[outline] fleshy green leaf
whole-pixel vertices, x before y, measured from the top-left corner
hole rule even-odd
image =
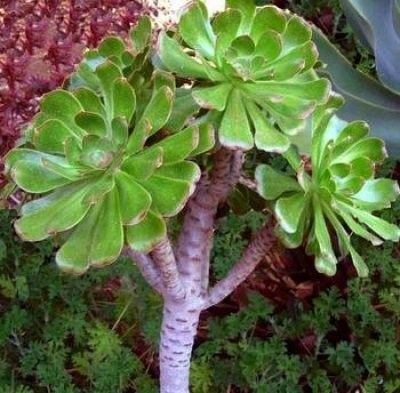
[[[240,91],[235,89],[231,92],[223,118],[220,126],[219,133],[220,142],[225,146],[232,148],[240,148],[244,150],[248,150],[252,148],[254,143],[246,111],[243,102]]]
[[[78,126],[88,133],[93,135],[102,136],[106,135],[107,129],[104,119],[100,115],[96,113],[86,112],[81,112],[76,115],[75,120]]]
[[[126,172],[135,178],[144,180],[151,176],[154,173],[155,169],[161,166],[163,161],[163,149],[159,147],[160,148],[151,148],[144,151],[125,160],[122,166],[122,170]]]
[[[256,170],[255,177],[257,184],[257,191],[267,200],[274,200],[281,196],[284,192],[301,192],[302,190],[297,181],[291,177],[275,170],[275,169],[268,165],[259,165]]]
[[[130,247],[135,250],[141,252],[148,252],[164,238],[166,234],[166,226],[164,221],[160,215],[153,211],[149,211],[144,220],[142,220],[139,224],[126,227],[126,233],[127,241]]]
[[[179,32],[187,44],[207,58],[212,58],[214,54],[215,36],[208,18],[207,8],[202,2],[197,1],[190,5],[185,13],[181,16],[179,24]]]
[[[142,119],[151,119],[152,130],[150,134],[154,133],[161,129],[167,122],[172,110],[173,100],[173,92],[169,87],[165,86],[156,91],[146,108],[142,116]]]
[[[228,98],[233,87],[229,84],[223,84],[223,83],[212,87],[204,88],[197,89],[192,92],[193,96],[198,105],[204,108],[209,109],[215,109],[218,111],[222,111],[225,109]]]
[[[199,131],[197,126],[187,127],[186,129],[164,139],[151,147],[154,148],[162,148],[163,152],[163,162],[167,164],[181,161],[188,157],[192,151],[196,148],[199,142]]]
[[[290,144],[288,137],[281,133],[266,119],[265,115],[261,113],[257,106],[250,102],[248,102],[247,105],[248,112],[254,126],[255,132],[255,143],[258,149],[263,150],[269,152],[281,153],[285,152],[289,148]]]
[[[351,197],[353,201],[358,207],[361,207],[370,211],[385,209],[390,207],[392,202],[396,200],[400,193],[399,186],[397,182],[389,179],[373,179],[366,181],[364,185],[360,191]]]
[[[89,206],[83,204],[82,201],[87,192],[89,184],[80,182],[75,184],[65,186],[60,188],[52,194],[30,202],[24,205],[22,209],[22,218],[18,219],[15,224],[16,231],[22,239],[32,241],[40,241],[59,232],[65,231],[71,228],[81,221],[89,209]]]
[[[73,136],[69,129],[60,120],[50,119],[45,121],[42,125],[34,130],[33,137],[33,142],[38,149],[45,152],[52,153],[64,153],[65,143],[67,139]]]
[[[129,124],[135,111],[136,103],[136,96],[134,91],[126,79],[122,78],[114,80],[113,91],[113,117],[124,117]]]
[[[303,211],[306,207],[307,203],[307,197],[302,193],[297,192],[292,195],[287,197],[283,197],[278,200],[276,204],[274,209],[279,223],[285,232],[294,233],[298,230],[299,223]]]
[[[173,39],[168,37],[166,33],[162,32],[159,39],[159,45],[160,57],[163,63],[168,69],[173,70],[179,70],[179,75],[186,77],[192,77],[196,78],[207,79],[207,74],[202,64],[201,64],[185,53],[178,43]]]
[[[193,156],[199,155],[206,152],[210,150],[214,147],[215,143],[215,132],[214,128],[211,124],[207,123],[203,123],[205,124],[200,124],[198,125],[199,133],[199,140],[196,148],[192,151],[190,155]]]
[[[193,191],[193,185],[189,182],[167,177],[160,175],[156,171],[151,177],[146,180],[141,180],[140,183],[151,195],[154,207],[164,216],[170,217],[179,213],[183,208],[187,200]]]
[[[362,223],[366,225],[377,234],[381,237],[386,240],[399,241],[400,235],[400,230],[395,224],[391,224],[384,220],[375,216],[370,213],[341,202],[340,201],[336,201],[338,209],[342,209],[350,214]]]
[[[130,31],[130,36],[134,52],[137,54],[143,52],[146,47],[150,44],[152,27],[151,26],[151,19],[147,16],[142,16],[136,26]]]

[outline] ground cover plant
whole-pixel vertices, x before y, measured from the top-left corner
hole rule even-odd
[[[60,245],[55,258],[59,268],[79,275],[92,267],[101,267],[116,261],[123,252],[135,261],[144,278],[164,299],[159,350],[161,392],[188,392],[191,354],[201,312],[217,304],[230,294],[246,279],[279,239],[290,249],[305,245],[318,272],[333,276],[344,257],[348,256],[360,278],[368,276],[368,266],[357,250],[352,234],[378,245],[387,240],[398,241],[400,229],[376,213],[394,203],[399,193],[397,182],[376,176],[376,167],[387,157],[383,141],[368,135],[368,126],[362,121],[346,122],[336,116],[344,100],[331,90],[329,81],[315,73],[318,57],[310,26],[299,17],[272,6],[255,8],[252,1],[239,2],[231,0],[224,11],[210,21],[202,2],[193,2],[181,17],[177,32],[161,32],[154,48],[150,20],[144,17],[131,32],[129,44],[116,37],[107,38],[97,49],[89,50],[80,65],[60,89],[45,95],[40,104],[40,111],[25,132],[23,146],[13,150],[6,156],[6,172],[23,191],[40,196],[23,205],[15,225],[17,233],[25,240],[38,241],[54,236]],[[210,281],[210,257],[218,207],[230,196],[229,205],[232,209],[259,210],[258,225],[238,260],[219,272],[220,279]],[[280,154],[288,161],[289,171],[281,172],[264,162],[266,153]],[[295,138],[309,134],[310,158],[300,155]],[[297,370],[296,384],[303,374]],[[269,307],[260,307],[267,316]]]

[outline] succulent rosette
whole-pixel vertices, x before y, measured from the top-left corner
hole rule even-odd
[[[34,194],[42,194],[39,198],[24,204],[21,210],[21,216],[15,223],[16,230],[22,238],[31,241],[39,241],[59,233],[64,241],[56,256],[56,260],[62,269],[81,274],[91,266],[103,266],[116,260],[125,244],[136,250],[147,252],[167,234],[165,218],[173,216],[181,210],[191,194],[200,175],[200,171],[196,163],[189,161],[190,157],[208,150],[213,144],[213,129],[206,125],[187,127],[173,134],[161,131],[170,118],[173,105],[175,88],[172,76],[162,71],[154,72],[151,82],[152,87],[142,91],[139,101],[131,84],[124,75],[122,66],[115,58],[103,56],[99,64],[84,68],[84,78],[70,90],[57,90],[45,95],[41,100],[39,113],[35,118],[26,135],[27,142],[25,146],[13,150],[6,156],[6,170],[21,189]]]
[[[252,0],[227,0],[227,9],[210,21],[204,4],[200,1],[193,2],[181,17],[177,36],[171,37],[166,33],[161,34],[159,42],[160,59],[164,67],[183,78],[196,80],[193,91],[193,97],[200,106],[218,113],[218,133],[220,142],[227,147],[248,150],[255,145],[260,149],[270,152],[284,153],[290,146],[289,136],[294,135],[305,128],[305,120],[314,110],[317,104],[325,103],[331,86],[326,79],[318,79],[313,69],[318,57],[318,53],[311,39],[312,33],[310,26],[300,18],[281,10],[274,6],[255,7]]]
[[[368,136],[369,128],[365,122],[359,121],[348,123],[334,116],[335,106],[339,105],[340,98],[333,97],[328,108],[320,108],[313,117],[312,151],[311,160],[312,174],[308,173],[302,164],[297,168],[297,178],[281,173],[267,165],[260,165],[256,170],[257,189],[266,200],[275,201],[274,210],[278,222],[277,232],[286,246],[294,248],[306,242],[308,252],[316,256],[315,265],[319,272],[329,275],[335,274],[337,262],[330,234],[330,227],[336,234],[341,255],[350,255],[359,276],[367,276],[368,268],[351,243],[351,234],[357,235],[378,246],[384,240],[399,241],[400,228],[378,217],[375,213],[385,208],[389,208],[399,195],[399,186],[394,180],[383,178],[375,178],[375,166],[386,158],[386,153],[383,140]]]

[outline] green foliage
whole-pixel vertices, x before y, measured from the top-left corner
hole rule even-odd
[[[6,169],[18,186],[27,192],[46,195],[39,199],[26,203],[21,210],[22,216],[16,223],[16,230],[24,240],[38,241],[62,232],[64,241],[55,259],[62,269],[75,273],[83,273],[91,266],[100,267],[115,262],[126,242],[134,249],[147,252],[166,235],[166,226],[164,218],[176,215],[183,207],[200,175],[199,166],[186,159],[210,148],[213,143],[212,129],[206,125],[189,127],[163,138],[159,132],[170,118],[174,102],[175,82],[171,75],[161,71],[154,71],[145,85],[133,89],[132,70],[136,45],[134,39],[129,49],[118,38],[106,38],[98,49],[87,54],[67,90],[57,90],[45,95],[40,102],[41,110],[31,124],[26,136],[27,147],[14,149],[6,157]],[[141,31],[141,23],[131,35]],[[147,42],[151,33],[148,25]]]
[[[221,219],[219,222],[217,227],[218,235],[215,240],[212,252],[211,261],[212,259],[212,270],[216,279],[220,279],[226,276],[227,272],[240,257],[247,244],[250,236],[252,232],[260,228],[265,223],[265,217],[264,213],[250,212],[242,216],[230,215]]]
[[[172,38],[162,32],[159,43],[160,57],[164,66],[175,73],[180,77],[194,79],[193,98],[201,107],[211,111],[210,117],[216,119],[219,138],[220,142],[227,147],[248,150],[255,146],[262,150],[281,153],[286,151],[290,145],[289,135],[297,134],[305,128],[307,118],[317,105],[326,101],[329,91],[329,84],[327,80],[317,78],[312,68],[319,57],[311,40],[311,28],[307,23],[295,15],[284,12],[273,6],[268,6],[256,8],[252,0],[238,1],[228,1],[226,10],[210,21],[207,14],[207,10],[201,1],[195,1],[181,17],[177,37]]]
[[[347,123],[334,116],[337,107],[341,105],[341,100],[334,95],[325,107],[320,107],[312,117],[311,175],[303,163],[294,166],[297,170],[296,178],[279,172],[267,165],[259,165],[256,170],[256,178],[258,191],[266,200],[275,201],[274,210],[278,222],[277,233],[287,247],[295,248],[305,243],[309,254],[316,255],[315,266],[319,272],[329,275],[335,275],[337,262],[330,232],[330,226],[336,232],[339,250],[342,255],[350,255],[359,276],[364,278],[369,272],[362,258],[352,245],[350,238],[352,234],[359,236],[369,241],[374,245],[379,245],[384,240],[399,241],[400,228],[378,217],[376,213],[391,206],[398,197],[400,190],[396,181],[383,178],[375,178],[375,167],[386,158],[386,151],[382,140],[368,136],[369,129],[367,124],[361,121]]]
[[[49,391],[58,393],[125,392],[157,393],[158,389],[154,379],[144,371],[151,369],[159,334],[162,300],[146,285],[133,265],[126,258],[106,270],[93,270],[84,276],[77,278],[60,273],[53,263],[53,247],[49,242],[35,244],[21,243],[10,229],[10,222],[17,215],[4,210],[0,215],[0,237],[3,243],[0,261],[0,273],[7,284],[1,292],[3,313],[0,323],[0,391],[7,393],[43,393]],[[264,392],[267,385],[270,393],[311,391],[317,393],[340,392],[358,388],[370,393],[397,392],[399,385],[400,342],[396,328],[400,322],[400,272],[395,249],[391,242],[377,248],[358,238],[353,245],[363,257],[370,270],[370,279],[349,279],[346,291],[334,287],[305,302],[294,301],[286,308],[277,308],[257,292],[247,292],[248,305],[226,315],[223,307],[207,321],[207,336],[199,340],[195,351],[192,369],[192,389],[194,393],[224,393],[230,389],[245,393]],[[242,216],[229,216],[221,220],[216,235],[217,248],[213,256],[215,263],[214,278],[224,272],[233,248],[239,248],[260,223],[260,214],[250,213]],[[18,281],[27,283],[24,291],[9,290]],[[400,203],[396,202],[392,214],[392,221],[398,220]]]
[[[146,332],[146,327],[155,323],[152,315],[160,315],[160,300],[148,289],[138,304],[132,302],[132,292],[144,291],[145,284],[141,281],[135,284],[140,275],[131,262],[125,259],[109,269],[92,271],[80,279],[61,273],[54,264],[53,245],[47,241],[35,244],[23,243],[15,236],[10,225],[17,215],[11,211],[0,211],[0,236],[1,240],[0,267],[0,293],[2,312],[0,323],[0,391],[6,393],[38,393],[50,391],[55,393],[122,392],[137,386],[139,392],[156,393],[155,381],[145,371],[142,360],[131,348],[143,340],[141,331]],[[146,310],[144,322],[139,316],[142,311],[141,306]],[[114,287],[111,299],[107,286]],[[153,330],[160,328],[156,325]]]

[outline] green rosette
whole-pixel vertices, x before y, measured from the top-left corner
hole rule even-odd
[[[160,60],[164,67],[183,79],[194,80],[193,97],[199,106],[211,111],[216,119],[220,144],[233,149],[250,150],[254,145],[263,151],[281,153],[287,151],[290,145],[290,136],[297,134],[305,128],[306,120],[319,104],[323,104],[328,98],[331,84],[325,79],[319,79],[313,70],[318,58],[316,47],[311,40],[312,32],[310,26],[299,17],[281,10],[274,6],[255,7],[252,0],[228,0],[226,10],[210,21],[205,5],[200,1],[194,1],[181,17],[176,35],[172,37],[166,33],[161,33],[159,41],[159,50]]]
[[[88,55],[67,84],[69,90],[59,89],[45,95],[40,102],[40,111],[26,132],[26,144],[9,152],[5,160],[6,171],[22,190],[40,196],[22,206],[21,216],[15,223],[16,232],[27,241],[40,241],[61,232],[63,243],[56,255],[56,261],[62,269],[78,274],[84,272],[91,266],[103,266],[116,261],[125,244],[140,252],[149,252],[166,234],[166,219],[180,213],[200,176],[200,169],[190,158],[211,148],[214,142],[213,128],[206,124],[183,127],[174,133],[166,131],[165,126],[171,119],[175,96],[175,84],[172,75],[162,71],[154,71],[146,84],[141,84],[138,95],[133,86],[145,61],[134,56],[148,51],[138,44],[146,39],[141,39],[144,27],[151,28],[143,20],[131,34],[138,41],[135,52],[131,47],[125,48],[123,42],[111,37],[104,41],[96,53]],[[88,58],[98,60],[88,64]]]
[[[341,103],[341,98],[333,96],[327,105],[315,112],[312,121],[313,132],[312,137],[311,173],[300,164],[297,168],[297,178],[279,172],[267,165],[261,165],[256,169],[257,190],[266,200],[274,201],[274,211],[278,221],[277,232],[286,246],[293,248],[305,243],[308,253],[315,255],[315,266],[319,272],[329,275],[335,274],[338,261],[330,234],[336,233],[338,248],[341,255],[350,255],[359,276],[364,277],[368,274],[368,269],[364,261],[351,244],[351,239],[353,235],[366,239],[375,245],[380,245],[384,240],[399,241],[400,229],[395,225],[387,222],[375,214],[381,210],[389,208],[399,195],[398,183],[390,179],[375,177],[375,169],[386,157],[384,142],[377,138],[369,136],[369,127],[364,121],[345,122],[334,115],[337,108]]]

